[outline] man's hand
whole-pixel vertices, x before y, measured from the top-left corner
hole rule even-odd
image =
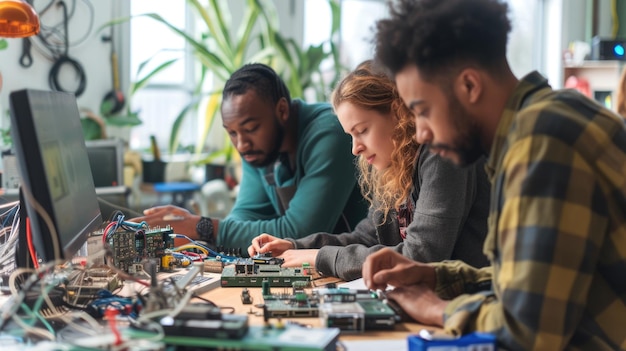
[[[150,227],[157,226],[164,227],[169,225],[173,228],[175,233],[185,235],[193,239],[198,239],[196,231],[196,226],[201,216],[192,214],[187,210],[182,208],[170,205],[165,205],[151,208],[144,210],[144,216],[130,219],[129,221],[136,222],[146,221]]]
[[[442,300],[436,295],[432,289],[425,285],[421,284],[417,284],[409,286],[396,288],[386,294],[389,299],[393,300],[410,316],[418,322],[424,324],[442,327],[444,310],[449,302]]]
[[[299,249],[297,250],[289,250],[285,251],[279,257],[284,259],[283,267],[301,267],[303,263],[309,263],[310,267],[315,267],[315,263],[317,254],[319,250],[317,249]]]
[[[378,289],[385,290],[388,284],[397,287],[409,286],[416,284],[421,284],[434,291],[436,280],[435,270],[432,266],[414,261],[388,248],[384,248],[369,255],[366,260],[363,266],[362,273],[365,284],[369,289]]]
[[[276,257],[281,255],[287,250],[294,249],[293,244],[289,241],[282,239],[277,238],[269,234],[264,233],[252,239],[252,244],[248,248],[248,253],[251,257],[259,253],[264,253],[271,252],[272,256]]]

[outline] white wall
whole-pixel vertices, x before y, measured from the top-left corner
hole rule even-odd
[[[69,56],[79,62],[83,67],[86,73],[86,88],[84,92],[77,100],[79,107],[89,109],[95,112],[99,110],[100,102],[107,92],[112,89],[112,84],[110,58],[110,43],[101,41],[102,34],[108,34],[108,29],[98,32],[99,28],[110,19],[112,12],[112,7],[118,0],[109,1],[90,1],[94,9],[94,21],[92,31],[87,40],[80,45],[69,49]],[[32,67],[24,68],[19,65],[22,48],[22,39],[7,39],[9,46],[6,50],[0,51],[0,72],[3,77],[3,86],[0,92],[0,108],[2,115],[0,122],[0,128],[7,128],[8,118],[7,112],[9,108],[8,96],[10,91],[28,88],[50,90],[48,83],[48,75],[53,63],[44,57],[38,50],[39,39],[33,38],[34,43],[31,51],[33,60]],[[69,42],[75,42],[85,33],[89,25],[90,15],[83,1],[76,1],[77,6],[75,14],[69,24]],[[75,91],[78,85],[74,69],[67,66],[62,68],[59,78],[59,82],[64,89]],[[53,6],[41,18],[42,25],[50,26],[62,21],[63,17],[62,7]],[[35,10],[40,11],[40,6],[45,6],[48,1],[35,1]]]

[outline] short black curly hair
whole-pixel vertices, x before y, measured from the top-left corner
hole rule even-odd
[[[379,20],[376,24],[375,48],[376,62],[387,68],[393,76],[408,64],[415,64],[427,80],[469,65],[473,65],[491,72],[497,72],[506,65],[506,46],[511,26],[508,16],[508,5],[500,0],[400,0],[389,2],[390,18]]]
[[[222,94],[222,99],[225,100],[234,95],[242,95],[251,89],[255,91],[261,98],[276,105],[281,98],[285,98],[288,104],[292,103],[289,91],[284,82],[276,72],[269,66],[259,63],[251,63],[243,66],[233,73],[225,84]]]

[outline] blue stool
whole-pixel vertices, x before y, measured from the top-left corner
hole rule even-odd
[[[167,182],[163,183],[153,183],[154,190],[160,198],[161,194],[171,194],[172,198],[171,204],[179,207],[186,208],[186,204],[193,198],[193,194],[201,189],[200,185],[190,182]]]

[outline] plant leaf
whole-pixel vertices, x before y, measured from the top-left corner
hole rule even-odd
[[[277,31],[274,36],[276,47],[282,58],[284,58],[290,70],[289,78],[286,82],[290,91],[292,97],[303,97],[303,92],[302,87],[299,80],[298,74],[298,70],[295,66],[295,63],[283,38]]]
[[[229,32],[223,29],[227,28],[221,15],[221,7],[216,2],[212,1],[207,8],[203,7],[198,0],[188,0],[188,1],[198,13],[206,25],[212,37],[216,42],[220,50],[228,56],[232,55],[232,51],[230,43],[230,39],[227,34]]]
[[[203,142],[196,144],[196,153],[202,152],[204,146],[204,141],[206,141],[208,134],[212,127],[218,110],[221,105],[221,96],[222,90],[216,91],[210,94],[208,103],[205,110],[204,117],[204,127],[201,134],[200,140]]]
[[[255,2],[253,1],[248,1],[248,5],[240,26],[238,35],[237,36],[237,44],[233,60],[236,67],[241,66],[245,57],[246,48],[250,46],[250,36],[254,27],[260,12],[260,9],[254,6]]]
[[[168,148],[170,154],[174,154],[178,148],[179,143],[180,129],[189,111],[198,107],[200,100],[199,98],[194,98],[181,110],[175,119],[170,134],[170,138]]]
[[[85,140],[91,140],[100,139],[102,135],[102,129],[101,125],[97,122],[90,118],[82,118],[80,120]]]
[[[166,61],[153,69],[149,72],[142,78],[132,83],[129,92],[129,96],[133,95],[136,91],[142,88],[147,85],[150,79],[160,72],[164,70],[168,67],[174,63],[178,60],[177,58]],[[140,66],[138,72],[142,69],[144,64],[145,64],[155,56],[143,62]]]
[[[119,116],[116,115],[107,117],[105,119],[105,124],[115,126],[134,126],[142,124],[141,118],[139,120],[138,113],[140,112],[131,112],[130,114]]]

